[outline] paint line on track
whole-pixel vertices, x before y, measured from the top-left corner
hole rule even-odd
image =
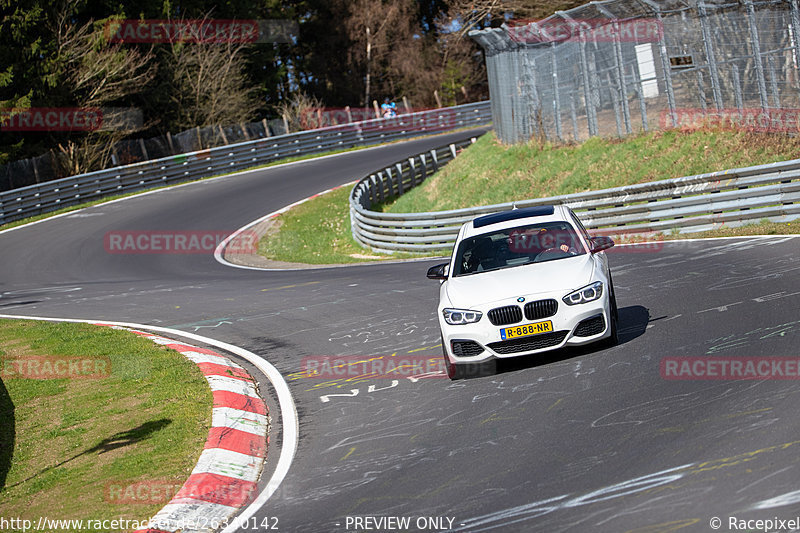
[[[267,377],[276,393],[280,412],[282,435],[279,455],[274,472],[268,481],[265,488],[239,515],[222,533],[231,533],[238,529],[238,524],[243,523],[257,512],[275,492],[288,473],[296,453],[299,436],[299,428],[297,410],[288,385],[276,368],[270,363],[252,352],[228,343],[199,335],[170,328],[133,323],[96,320],[28,316],[0,314],[0,318],[59,322],[84,323],[142,330],[166,334],[189,339],[206,344],[237,355],[251,363]],[[243,409],[213,408],[215,419],[222,416],[229,417],[240,413],[239,425],[256,427],[257,423],[263,423],[267,420],[264,415]],[[226,523],[224,517],[231,516],[231,507],[217,502],[209,502],[204,519],[217,519],[218,523]],[[158,344],[184,346],[188,351],[197,352],[202,349],[188,345],[182,345],[174,340],[156,337],[152,339]],[[159,513],[170,513],[180,509],[181,504],[176,505],[171,502]],[[232,450],[223,450],[217,448],[204,452],[215,451],[226,456],[236,452]],[[246,473],[241,474],[238,483],[255,483],[247,479]],[[240,432],[245,435],[253,435],[253,429]],[[202,475],[213,475],[218,480],[220,476],[217,472]],[[277,439],[269,439],[272,445],[277,446]],[[178,495],[182,497],[187,493],[182,488]],[[195,478],[192,483],[203,483],[199,478]],[[246,492],[247,486],[239,492]],[[243,387],[249,382],[242,381]]]

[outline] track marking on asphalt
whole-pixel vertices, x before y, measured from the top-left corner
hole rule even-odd
[[[79,323],[98,323],[153,331],[186,338],[207,344],[237,355],[251,363],[267,377],[276,393],[281,417],[282,436],[279,456],[275,469],[264,490],[238,515],[238,519],[220,533],[232,533],[238,529],[237,525],[243,523],[257,512],[276,491],[288,473],[296,453],[299,436],[299,425],[296,407],[288,385],[276,368],[270,363],[252,352],[228,343],[181,330],[135,323],[79,319],[26,316],[0,314],[0,318]],[[271,439],[270,444],[275,446],[278,439]]]
[[[319,284],[322,283],[319,281],[312,281],[310,282],[288,285],[280,287],[272,288],[261,289],[261,292],[275,291],[293,288],[302,287]]]

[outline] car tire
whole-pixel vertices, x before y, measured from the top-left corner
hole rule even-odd
[[[612,282],[610,284],[610,291],[609,297],[611,310],[610,315],[610,327],[611,335],[603,340],[603,347],[608,348],[615,346],[619,343],[618,330],[618,309]]]

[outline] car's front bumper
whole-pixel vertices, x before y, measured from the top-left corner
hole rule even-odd
[[[485,313],[479,322],[473,324],[451,325],[446,323],[440,313],[439,320],[444,342],[444,349],[449,360],[454,364],[477,363],[497,358],[508,358],[526,356],[560,348],[569,345],[575,346],[587,344],[607,338],[611,335],[611,311],[608,295],[604,294],[601,298],[593,302],[569,306],[560,301],[558,310],[554,316],[538,320],[523,319],[520,323],[504,326],[492,326]],[[521,337],[517,339],[503,340],[500,332],[502,328],[519,326],[552,320],[552,332]]]

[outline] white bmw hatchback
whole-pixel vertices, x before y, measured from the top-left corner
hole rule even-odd
[[[431,267],[428,271],[428,278],[441,280],[438,314],[445,363],[450,379],[465,377],[478,367],[485,372],[498,359],[530,355],[571,345],[581,345],[599,341],[617,343],[617,309],[607,257],[603,251],[615,245],[609,237],[591,237],[573,212],[567,206],[537,206],[481,216],[463,225],[456,240],[450,262]]]

